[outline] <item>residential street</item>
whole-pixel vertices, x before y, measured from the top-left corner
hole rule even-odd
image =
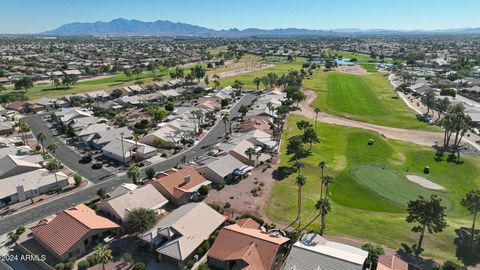
[[[104,170],[93,171],[89,173],[88,170],[92,171],[89,166],[82,167],[78,160],[74,163],[72,157],[75,153],[58,141],[60,147],[54,155],[72,169],[79,171],[82,175],[87,172],[86,176],[89,180],[96,179],[98,183],[79,191],[54,200],[43,203],[36,206],[0,219],[0,235],[8,232],[14,229],[20,225],[27,225],[38,220],[59,212],[69,207],[74,204],[85,202],[97,197],[96,192],[102,188],[108,192],[123,183],[132,181],[124,174],[117,176],[113,176],[108,171]],[[156,171],[166,170],[180,163],[183,156],[186,156],[186,160],[190,161],[203,154],[208,151],[206,146],[216,144],[219,138],[224,135],[224,123],[220,120],[195,146],[164,161],[151,165]],[[255,96],[254,94],[246,94],[231,110],[230,119],[239,116],[238,110],[242,104],[247,104],[253,100]],[[49,132],[39,119],[34,117],[28,117],[28,122],[37,133],[37,127],[44,132]],[[148,166],[142,168],[142,174]],[[47,137],[51,133],[46,133]],[[50,141],[46,139],[46,144]],[[99,175],[103,171],[104,175]],[[67,156],[67,159],[61,159]],[[53,140],[59,140],[55,138]]]
[[[45,134],[46,136],[44,143],[45,146],[52,142],[56,142],[59,147],[55,153],[49,153],[64,164],[71,169],[80,173],[84,177],[94,183],[97,183],[109,177],[114,176],[111,172],[103,168],[96,170],[91,169],[91,163],[83,164],[79,162],[81,158],[81,154],[75,151],[68,146],[63,142],[56,136],[54,136],[42,117],[48,114],[38,114],[22,118],[30,127],[32,131],[34,136],[41,132]]]

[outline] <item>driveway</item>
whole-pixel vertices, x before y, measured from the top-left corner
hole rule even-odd
[[[30,127],[34,136],[41,132],[41,133],[45,134],[44,146],[52,142],[56,142],[59,147],[54,153],[50,152],[50,154],[72,170],[77,171],[85,178],[94,183],[98,183],[114,174],[104,168],[96,170],[91,169],[91,164],[83,164],[79,162],[82,156],[76,151],[65,144],[58,136],[53,134],[52,131],[42,117],[48,114],[38,114],[36,115],[29,116],[22,118]]]
[[[104,180],[74,193],[62,195],[57,199],[38,204],[35,206],[15,213],[0,220],[0,235],[13,230],[21,225],[27,225],[62,211],[70,207],[75,204],[83,203],[97,197],[96,193],[101,188],[108,192],[122,184],[131,181],[124,173],[119,176],[107,176],[103,178]],[[220,120],[201,140],[198,144],[187,150],[159,163],[144,167],[141,170],[143,175],[147,167],[151,166],[156,170],[166,170],[181,162],[182,156],[186,156],[188,162],[207,152],[206,146],[217,143],[224,134],[224,129],[223,122]],[[248,104],[254,99],[255,95],[251,94],[247,94],[231,109],[230,118],[239,116],[238,110],[241,105]],[[34,127],[41,126],[47,127],[42,121],[42,125],[33,124]],[[58,149],[54,156],[61,156],[56,154],[60,152]],[[71,151],[68,147],[64,146],[67,150]],[[89,166],[85,171],[91,170]],[[28,119],[35,119],[33,116]],[[78,168],[75,165],[72,169]]]

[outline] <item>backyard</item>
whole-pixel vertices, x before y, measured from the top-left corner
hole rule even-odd
[[[411,226],[405,222],[406,212],[406,202],[420,195],[438,194],[447,208],[448,226],[443,233],[426,236],[424,255],[442,259],[454,259],[453,240],[455,236],[454,230],[461,225],[470,225],[471,217],[458,201],[470,190],[480,186],[480,163],[478,159],[462,156],[462,163],[448,162],[446,156],[436,156],[433,149],[399,141],[385,139],[374,132],[353,128],[317,123],[317,132],[322,142],[313,146],[312,155],[304,159],[305,167],[302,172],[307,178],[307,183],[302,192],[302,215],[304,225],[317,214],[314,205],[319,200],[320,186],[320,170],[317,165],[323,160],[327,162],[327,174],[333,176],[335,183],[328,189],[333,201],[332,211],[327,217],[326,235],[343,236],[375,242],[395,249],[400,247],[401,243],[414,244],[418,239],[418,235],[410,232]],[[289,224],[295,219],[297,206],[297,188],[294,174],[290,175],[274,176],[277,180],[265,210],[267,217],[274,222]],[[445,190],[431,190],[407,180],[406,175],[415,175],[422,176],[442,186]],[[307,118],[290,114],[287,127],[283,135],[283,141],[299,132],[294,123]],[[279,168],[290,166],[285,143],[281,147]],[[423,174],[424,165],[430,167],[430,174]],[[319,230],[319,219],[311,227]],[[367,144],[370,139],[375,140],[373,145]]]

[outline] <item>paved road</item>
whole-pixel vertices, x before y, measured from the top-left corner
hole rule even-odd
[[[82,156],[77,152],[68,146],[63,143],[58,136],[54,136],[48,126],[45,122],[42,117],[49,114],[39,114],[22,118],[22,121],[24,121],[29,125],[35,136],[40,132],[46,135],[46,139],[44,141],[44,145],[48,146],[49,143],[54,142],[58,144],[59,148],[53,153],[49,153],[59,160],[68,167],[79,172],[82,176],[94,183],[97,183],[109,177],[114,176],[111,172],[103,168],[96,170],[92,170],[91,167],[92,164],[83,164],[79,162]]]
[[[111,176],[96,184],[52,201],[48,201],[35,207],[14,214],[6,217],[0,220],[0,235],[8,232],[14,229],[20,225],[27,225],[41,219],[64,210],[72,205],[88,201],[97,197],[96,193],[101,187],[108,192],[117,187],[122,183],[131,182],[125,174],[120,176]],[[207,152],[208,150],[206,146],[212,145],[217,143],[220,137],[224,136],[224,124],[220,120],[210,131],[208,134],[203,137],[199,143],[185,151],[159,163],[142,168],[142,174],[147,167],[152,167],[157,171],[162,170],[166,170],[180,163],[183,156],[186,156],[186,160],[190,161]],[[230,119],[239,116],[238,110],[241,105],[250,103],[256,97],[252,94],[246,94],[232,109],[230,115]]]

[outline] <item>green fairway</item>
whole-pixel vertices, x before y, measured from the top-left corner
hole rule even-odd
[[[389,58],[381,59],[374,59],[369,56],[371,55],[357,53],[341,51],[332,51],[334,52],[330,52],[330,54],[336,54],[344,59],[349,59],[356,58],[357,60],[357,62],[379,62],[383,61],[387,63],[393,63],[393,59]]]
[[[318,107],[325,112],[352,119],[387,126],[412,129],[435,130],[439,130],[437,127],[431,126],[421,122],[416,119],[414,111],[407,107],[401,99],[396,94],[387,80],[386,74],[378,72],[370,75],[361,76],[335,72],[325,72],[321,71],[315,73],[311,79],[304,80],[303,87],[316,91],[318,96],[311,106]]]
[[[124,73],[118,73],[114,75],[103,78],[81,81],[77,83],[69,88],[65,88],[62,86],[57,87],[51,84],[40,84],[34,85],[34,87],[28,90],[27,95],[31,101],[43,97],[58,97],[68,95],[83,93],[101,90],[107,90],[120,88],[134,84],[140,80],[146,83],[152,82],[154,77],[165,80],[167,79],[168,70],[161,70],[154,73],[150,72],[145,72],[137,76],[132,74],[130,81]],[[8,87],[6,91],[1,94],[13,91],[13,87]]]
[[[378,72],[378,70],[377,65],[373,64],[359,64],[368,72],[373,73]]]
[[[327,234],[344,236],[379,243],[395,249],[399,248],[401,243],[413,244],[418,238],[417,234],[410,232],[411,226],[405,222],[407,201],[419,195],[440,194],[443,204],[447,207],[448,227],[443,233],[427,236],[425,242],[425,255],[445,259],[454,259],[454,252],[452,244],[454,237],[454,229],[462,225],[471,225],[471,217],[459,203],[460,199],[469,191],[480,186],[480,163],[478,158],[462,157],[463,163],[458,164],[435,158],[435,153],[432,149],[404,142],[384,139],[375,132],[341,126],[318,123],[317,133],[322,140],[320,144],[314,145],[311,156],[304,159],[305,167],[302,172],[307,178],[307,183],[303,190],[302,215],[305,224],[316,215],[315,204],[319,197],[320,183],[318,163],[323,160],[327,162],[328,167],[326,173],[334,177],[335,182],[329,189],[333,202],[332,211],[327,218]],[[294,174],[276,182],[265,210],[268,218],[272,221],[287,224],[293,221],[296,215],[297,188]],[[424,166],[431,167],[427,179],[444,187],[445,191],[434,191],[426,189],[405,179],[407,174],[423,175]],[[289,115],[288,126],[283,135],[283,140],[299,133],[295,123],[300,120],[308,120],[300,116]],[[281,145],[280,166],[291,166],[285,153],[286,143]],[[317,220],[311,227],[318,230],[321,221]],[[371,146],[367,143],[370,138],[376,142]]]
[[[398,204],[404,208],[407,206],[408,201],[414,199],[420,195],[428,198],[432,194],[439,194],[442,199],[443,205],[450,209],[453,203],[446,197],[441,194],[443,193],[431,191],[414,183],[408,181],[405,176],[402,176],[388,169],[382,168],[384,167],[367,165],[356,168],[354,171],[355,180],[386,199]]]

